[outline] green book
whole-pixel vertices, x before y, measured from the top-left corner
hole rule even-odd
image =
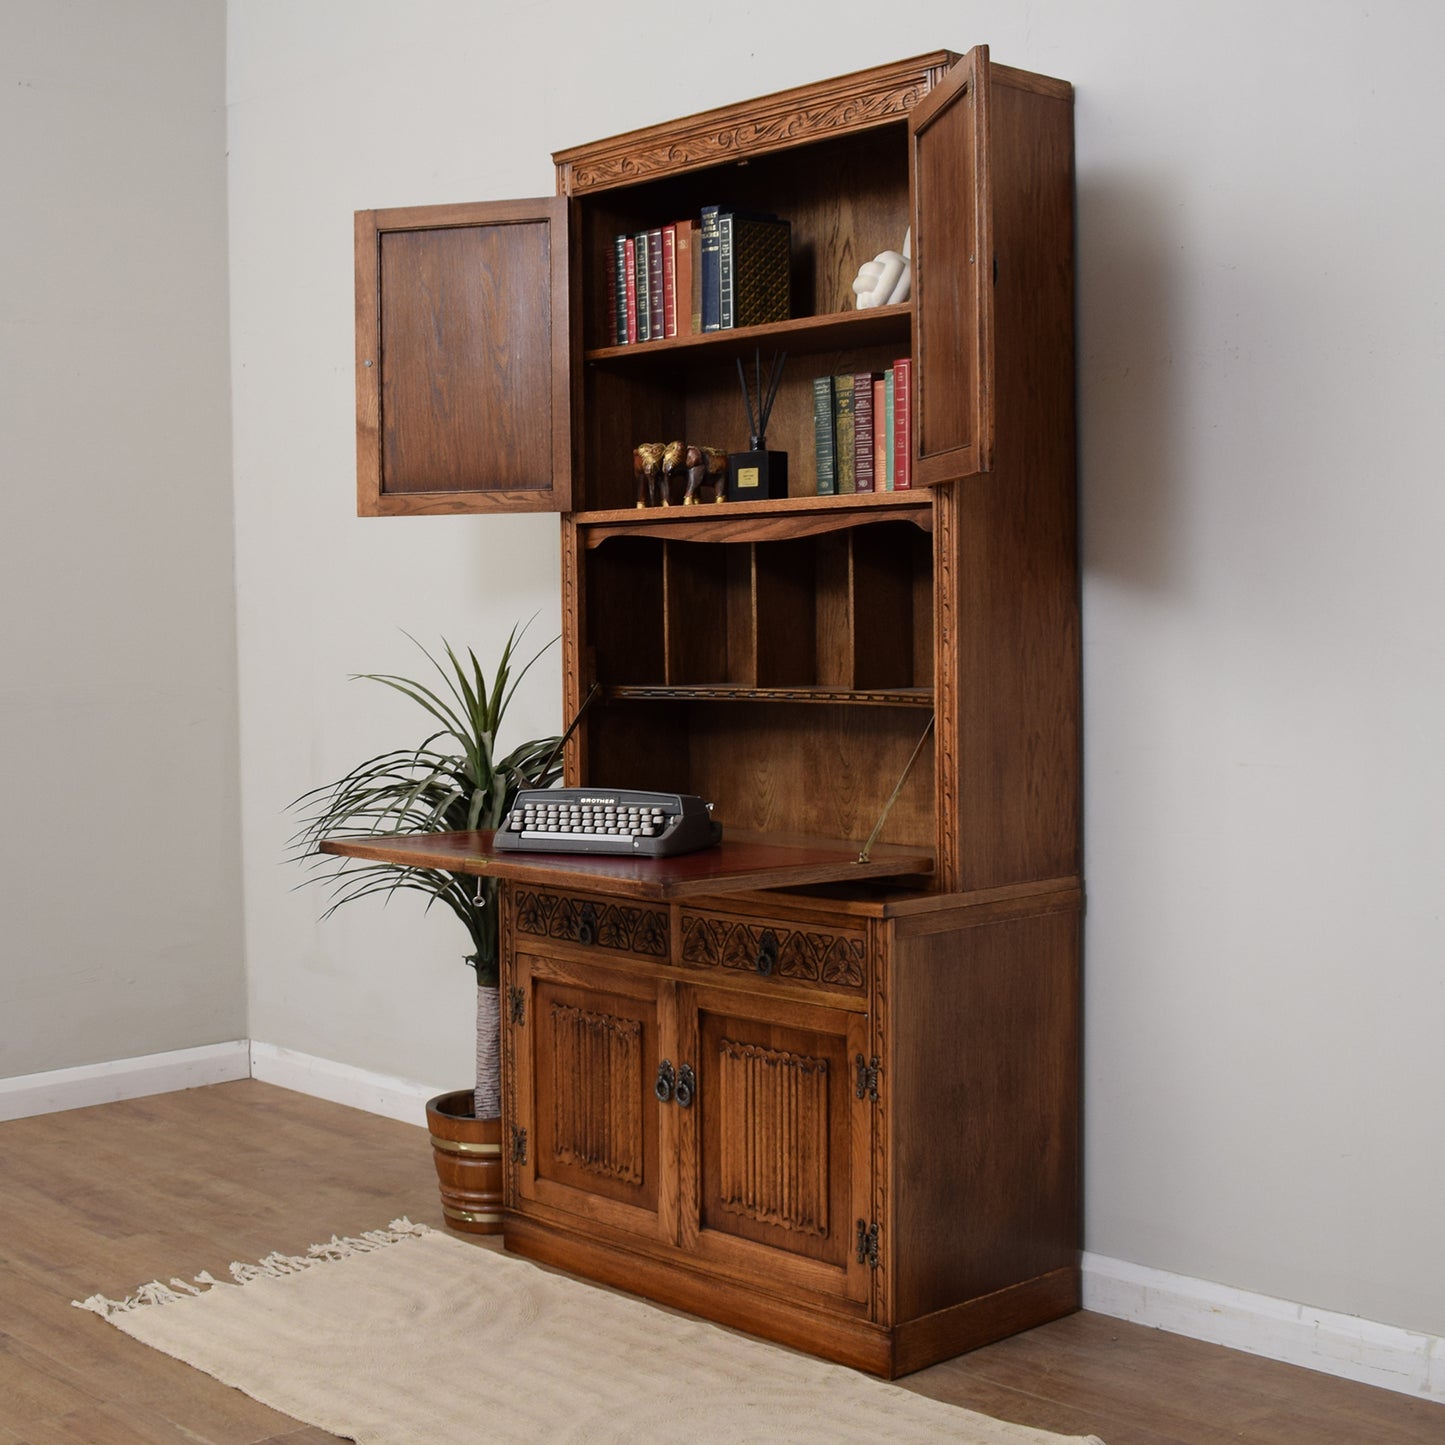
[[[837,489],[835,455],[833,377],[821,376],[813,379],[816,489],[818,495],[832,495]]]
[[[834,443],[836,488],[837,494],[853,494],[857,490],[854,461],[855,425],[854,373],[833,376],[834,402]]]

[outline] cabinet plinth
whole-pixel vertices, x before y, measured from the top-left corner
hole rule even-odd
[[[725,828],[722,848],[658,864],[492,853],[486,834],[336,841],[334,852],[502,877],[504,1117],[517,1148],[504,1164],[509,1248],[873,1372],[895,1376],[1077,1308],[1079,1295],[1080,677],[1074,414],[1072,90],[1066,83],[997,65],[982,47],[922,56],[557,152],[554,198],[362,213],[357,220],[359,499],[365,515],[551,508],[561,514],[562,658],[567,784],[700,794]],[[786,219],[792,239],[787,320],[625,342],[618,324],[620,254],[714,206]],[[682,485],[640,488],[633,450],[645,442],[750,450],[738,365],[760,375],[785,351],[766,446],[789,455],[787,498],[685,502]],[[906,466],[879,448],[874,491],[829,490],[821,398],[848,377],[886,406],[888,373],[906,381],[893,418]],[[912,296],[855,311],[854,275],[911,235]]]

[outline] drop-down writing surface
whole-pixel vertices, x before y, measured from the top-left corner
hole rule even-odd
[[[491,830],[444,833],[366,836],[328,839],[320,847],[328,853],[409,867],[430,868],[544,884],[584,888],[624,897],[655,901],[742,891],[813,884],[927,876],[934,870],[931,852],[895,845],[874,845],[867,861],[859,861],[860,843],[823,840],[779,840],[756,834],[732,834],[713,847],[670,858],[621,857],[590,854],[511,853],[493,850]]]

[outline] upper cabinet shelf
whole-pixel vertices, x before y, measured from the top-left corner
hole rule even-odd
[[[587,350],[584,355],[587,362],[620,361],[645,363],[651,358],[662,356],[675,360],[679,351],[696,352],[710,359],[752,355],[756,347],[765,351],[786,350],[792,355],[888,345],[906,354],[911,344],[912,306],[905,304],[801,317],[763,325],[686,335],[624,345],[611,345]]]
[[[662,508],[622,508],[573,514],[587,549],[595,548],[614,536],[657,537],[679,541],[754,542],[813,536],[876,522],[907,521],[926,532],[933,529],[932,501],[928,491],[910,491],[803,497],[763,501],[710,503]]]

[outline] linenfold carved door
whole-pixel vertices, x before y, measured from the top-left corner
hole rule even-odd
[[[866,1051],[867,1016],[859,1011],[800,1003],[728,989],[689,986],[679,989],[680,1054],[696,1064],[696,1105],[682,1121],[682,1243],[697,1256],[786,1280],[793,1286],[867,1305],[872,1284],[867,1249],[858,1247],[859,1221],[866,1230],[874,1215],[870,1194],[872,1105],[854,1087],[853,1060]]]
[[[517,1105],[511,1150],[518,1190],[524,1199],[590,1218],[644,1237],[673,1237],[672,1190],[663,1183],[663,1131],[672,1118],[658,1109],[654,1089],[660,1062],[658,985],[648,976],[518,952],[515,979],[525,1026],[517,1028]]]

